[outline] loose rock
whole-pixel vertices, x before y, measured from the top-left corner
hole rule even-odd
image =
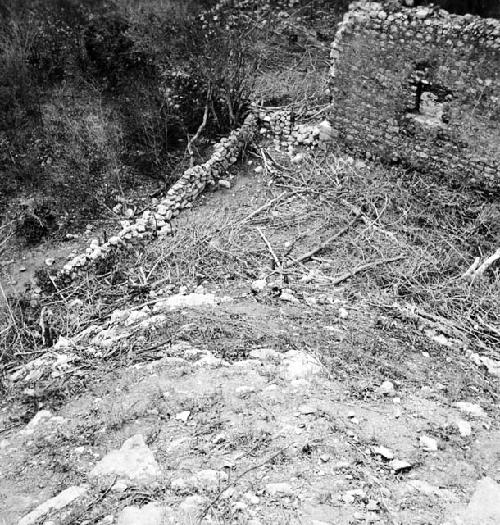
[[[293,495],[294,491],[292,487],[289,483],[270,483],[266,485],[266,491],[269,495],[274,496],[289,496]]]
[[[94,467],[90,473],[90,478],[97,478],[111,476],[115,476],[127,479],[141,485],[149,484],[160,476],[161,472],[159,466],[150,450],[145,443],[142,434],[137,434],[125,441],[120,450],[114,450],[109,453]]]
[[[458,521],[459,525],[498,525],[500,522],[500,485],[487,476],[477,483],[475,491],[465,511]]]
[[[479,405],[468,402],[456,402],[455,405],[460,410],[469,414],[472,416],[479,417],[483,417],[486,415],[484,411]]]
[[[151,502],[140,508],[135,506],[125,507],[118,516],[117,525],[164,525],[167,509],[156,503]]]
[[[88,489],[88,487],[84,485],[80,486],[72,486],[62,492],[56,496],[48,500],[40,505],[34,510],[24,517],[18,522],[18,525],[33,525],[50,513],[64,508],[68,506],[76,500],[84,496]]]
[[[438,443],[435,439],[428,436],[422,436],[419,438],[420,446],[426,451],[430,451],[428,452],[437,451],[438,449]]]
[[[459,432],[462,437],[466,437],[469,436],[472,432],[472,428],[471,424],[467,421],[463,420],[458,420],[456,423]]]

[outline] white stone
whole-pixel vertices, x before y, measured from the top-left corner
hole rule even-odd
[[[254,493],[250,492],[246,492],[244,495],[245,499],[252,505],[256,505],[260,502],[260,498],[255,495]]]
[[[273,349],[267,348],[261,348],[257,349],[250,350],[249,357],[253,359],[258,359],[264,361],[272,361],[281,359],[281,354]]]
[[[66,489],[54,497],[41,504],[35,509],[20,520],[19,520],[18,525],[32,525],[36,523],[51,512],[63,509],[76,500],[84,496],[88,489],[88,487],[84,485],[80,486],[72,486]]]
[[[407,488],[411,491],[415,491],[420,492],[424,494],[429,495],[439,494],[439,488],[438,488],[423,480],[411,480],[406,483]]]
[[[252,282],[251,288],[253,291],[258,293],[259,292],[263,291],[266,287],[267,284],[266,279],[259,279]]]
[[[159,477],[161,473],[159,466],[150,450],[144,442],[144,438],[142,434],[136,434],[124,442],[120,450],[114,450],[109,453],[94,467],[90,473],[90,478],[97,478],[105,476],[114,476],[127,479],[139,484],[147,484],[153,481]]]
[[[394,394],[395,392],[393,383],[391,381],[385,380],[380,386],[377,390],[377,392],[383,395],[389,396]]]
[[[372,452],[376,455],[378,455],[387,460],[391,460],[394,459],[394,455],[393,451],[386,447],[382,446],[378,447],[373,447]]]
[[[117,525],[162,525],[165,523],[164,519],[166,516],[166,508],[161,506],[157,503],[150,502],[142,507],[141,508],[134,506],[125,507],[118,516]]]
[[[438,450],[438,443],[435,439],[428,436],[422,435],[424,436],[420,436],[419,441],[421,448],[422,448],[426,451],[432,452]]]
[[[230,299],[226,297],[220,298],[211,293],[205,294],[192,293],[187,295],[180,293],[179,294],[175,294],[163,300],[156,303],[153,308],[153,312],[167,311],[171,311],[182,308],[193,307],[202,307],[215,306],[221,302],[229,301]]]
[[[228,363],[222,359],[217,357],[210,352],[206,352],[196,363],[196,366],[204,368],[218,368],[222,366],[228,366]]]
[[[468,402],[456,402],[455,405],[460,411],[465,412],[471,415],[472,416],[480,417],[484,417],[486,415],[484,411],[479,405]]]
[[[186,423],[190,416],[190,411],[182,411],[177,414],[176,413],[175,419],[184,422],[182,423]]]
[[[459,523],[465,525],[496,525],[500,524],[500,485],[488,476],[477,482],[475,491],[464,513],[460,518]]]
[[[468,437],[472,432],[472,428],[471,424],[467,421],[463,420],[459,420],[455,422],[461,436],[464,437]]]
[[[198,495],[193,495],[186,498],[179,506],[180,511],[191,516],[198,514],[206,505],[208,501],[205,497]]]
[[[131,311],[124,323],[125,326],[130,326],[146,319],[149,317],[150,313],[146,311],[140,310],[142,311]]]
[[[121,323],[125,321],[129,316],[131,311],[127,310],[115,310],[115,311],[111,313],[110,319],[110,323],[112,324]]]
[[[339,314],[338,314],[341,319],[347,319],[349,316],[348,310],[343,307],[340,307],[339,310]]]
[[[281,482],[283,483],[270,483],[266,485],[266,491],[269,495],[274,496],[290,496],[294,494],[294,491],[292,487],[289,483]]]
[[[299,302],[297,298],[291,292],[283,290],[280,295],[280,299],[283,301],[288,302],[297,303]]]
[[[401,471],[410,469],[413,465],[404,460],[392,460],[390,464],[391,467],[396,473]]]
[[[228,479],[228,475],[224,472],[211,469],[206,469],[198,472],[195,476],[195,485],[200,489],[212,491],[220,490],[222,484],[226,483]]]
[[[236,395],[241,398],[246,397],[250,394],[255,392],[256,390],[255,386],[245,385],[244,385],[237,387],[235,390]]]
[[[30,435],[34,433],[36,427],[43,421],[52,418],[52,413],[47,410],[41,410],[35,414],[35,415],[31,420],[26,426],[20,433],[26,435]]]
[[[322,371],[322,367],[318,360],[312,356],[300,351],[291,350],[284,355],[282,366],[280,368],[280,378],[290,381],[296,379],[307,379],[313,376],[319,375]]]

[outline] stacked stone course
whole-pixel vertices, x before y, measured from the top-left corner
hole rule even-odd
[[[92,241],[85,253],[77,256],[64,265],[57,277],[61,280],[74,279],[81,272],[88,269],[97,262],[106,258],[116,252],[136,245],[157,235],[163,235],[171,233],[172,229],[170,221],[177,216],[182,210],[191,206],[193,201],[197,198],[207,185],[214,185],[234,162],[235,163],[247,144],[251,142],[257,128],[257,119],[251,112],[240,128],[234,131],[226,138],[221,139],[214,147],[213,153],[208,161],[203,164],[189,168],[170,189],[154,210],[143,212],[143,216],[133,221],[123,221],[121,230],[102,245],[96,240]]]
[[[75,279],[78,275],[117,252],[134,247],[147,240],[159,235],[163,236],[172,233],[171,220],[179,215],[183,209],[191,207],[193,202],[208,186],[218,184],[228,188],[228,182],[221,178],[230,166],[234,164],[246,146],[251,143],[260,126],[261,133],[274,138],[276,147],[302,144],[311,147],[317,146],[320,133],[318,125],[296,123],[291,110],[272,110],[253,107],[252,111],[245,120],[242,126],[215,144],[211,157],[203,164],[189,168],[169,190],[166,195],[154,209],[143,212],[142,217],[135,220],[121,220],[122,229],[102,244],[97,238],[92,241],[86,251],[67,262],[59,272],[55,279],[62,284]]]
[[[452,15],[438,8],[395,9],[378,2],[354,2],[339,26],[331,51],[331,87],[333,102],[330,117],[336,139],[350,150],[358,154],[402,163],[416,169],[437,174],[452,182],[497,191],[500,187],[500,21],[478,17]]]
[[[330,112],[331,133],[337,141],[356,153],[405,163],[412,167],[436,173],[454,181],[496,190],[500,189],[500,21],[469,16],[455,16],[436,8],[396,9],[377,2],[354,2],[339,26],[331,51],[331,78],[333,102]],[[277,149],[284,147],[291,151],[297,144],[315,148],[324,138],[324,123],[300,123],[293,109],[260,107],[255,104],[241,127],[215,145],[212,156],[204,164],[187,169],[158,205],[134,221],[123,221],[121,230],[102,245],[95,239],[85,252],[69,261],[57,275],[62,280],[73,279],[81,272],[114,253],[156,236],[172,233],[170,221],[193,202],[207,186],[215,184],[257,133],[273,139]],[[299,118],[314,121],[314,112],[304,112]]]
[[[261,108],[256,110],[260,125],[260,134],[268,138],[272,138],[277,149],[281,147],[291,147],[301,145],[313,148],[317,146],[319,142],[320,129],[317,124],[298,123],[299,117],[292,109]],[[300,114],[300,120],[305,119],[310,116],[308,112]]]

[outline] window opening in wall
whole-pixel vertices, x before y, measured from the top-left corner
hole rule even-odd
[[[442,126],[449,123],[449,103],[451,99],[451,91],[443,86],[432,83],[428,80],[428,72],[427,68],[418,68],[412,80],[415,95],[414,105],[408,112],[411,117],[422,124],[433,127],[438,126]]]

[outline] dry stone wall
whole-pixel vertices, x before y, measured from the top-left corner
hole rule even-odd
[[[165,235],[171,233],[172,229],[170,222],[184,209],[191,206],[193,201],[203,192],[207,185],[215,185],[231,165],[235,163],[245,147],[252,139],[257,129],[257,118],[252,112],[245,120],[242,126],[217,143],[209,160],[203,164],[191,168],[185,171],[178,181],[170,188],[166,195],[154,209],[143,212],[143,216],[133,221],[124,221],[122,229],[105,243],[100,244],[98,240],[94,240],[86,251],[66,263],[59,273],[58,279],[62,281],[75,279],[78,274],[114,253],[134,246],[157,235]]]
[[[339,143],[355,153],[396,162],[439,175],[452,183],[470,185],[497,191],[500,187],[500,21],[478,17],[453,15],[437,8],[402,8],[376,2],[354,2],[338,28],[336,39],[331,48],[331,87],[333,102],[330,116],[335,138]]]
[[[284,148],[293,149],[294,146],[302,145],[313,148],[319,144],[320,129],[317,123],[306,123],[300,121],[305,120],[311,117],[307,112],[302,112],[299,116],[293,109],[283,108],[268,108],[262,107],[255,110],[257,115],[260,126],[260,134],[267,138],[273,139],[275,147],[278,149]]]
[[[135,220],[122,220],[122,229],[102,244],[97,238],[92,241],[86,251],[68,261],[58,273],[55,280],[60,284],[69,283],[83,272],[91,269],[96,264],[121,251],[132,248],[154,237],[167,235],[172,232],[171,221],[184,209],[192,206],[192,202],[210,185],[230,186],[228,182],[222,178],[227,169],[236,162],[242,151],[254,138],[258,130],[267,137],[273,137],[277,148],[284,146],[292,149],[296,145],[315,147],[321,139],[322,129],[321,124],[303,124],[297,123],[292,111],[284,109],[280,110],[259,108],[255,104],[241,127],[217,143],[209,160],[203,164],[189,168],[169,190],[164,198],[153,209],[144,211],[141,217]]]

